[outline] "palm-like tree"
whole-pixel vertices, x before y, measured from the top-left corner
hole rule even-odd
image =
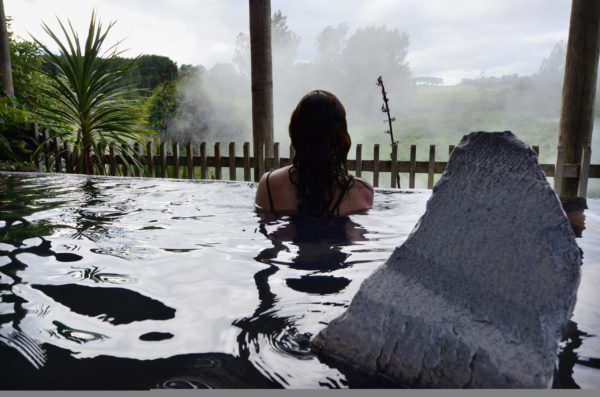
[[[42,23],[44,30],[58,46],[60,52],[54,53],[45,45],[34,37],[35,42],[41,47],[47,60],[54,68],[56,73],[47,69],[39,69],[42,73],[49,77],[50,84],[43,88],[43,92],[51,99],[50,104],[41,108],[42,113],[48,118],[62,125],[67,125],[73,127],[74,133],[63,133],[73,144],[73,152],[82,162],[84,172],[88,174],[92,172],[94,167],[99,170],[104,168],[104,151],[108,144],[128,165],[135,163],[135,158],[131,155],[134,142],[141,142],[148,131],[144,129],[143,112],[135,106],[136,88],[126,81],[127,73],[134,64],[135,60],[124,64],[113,62],[123,51],[117,51],[118,42],[102,52],[102,47],[110,30],[116,22],[111,22],[104,31],[93,12],[87,38],[82,47],[79,37],[67,19],[69,31],[57,17],[59,24],[65,38],[64,44],[59,38],[46,24]]]

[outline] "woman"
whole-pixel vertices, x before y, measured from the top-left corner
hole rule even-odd
[[[314,90],[303,97],[291,115],[289,133],[295,152],[293,164],[264,174],[259,182],[255,202],[258,207],[275,213],[313,215],[331,217],[338,217],[365,210],[373,205],[373,187],[362,178],[354,177],[347,172],[345,163],[351,144],[351,140],[347,130],[346,114],[343,106],[336,96],[325,90]]]

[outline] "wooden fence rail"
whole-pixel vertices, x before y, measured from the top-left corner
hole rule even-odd
[[[267,170],[287,165],[291,162],[289,157],[280,157],[280,145],[277,141],[274,145],[274,158],[265,158],[263,146],[257,156],[250,156],[250,142],[242,143],[242,156],[236,156],[237,143],[231,141],[228,146],[227,155],[223,155],[220,141],[214,144],[212,157],[208,155],[206,142],[200,143],[198,155],[192,142],[187,143],[183,152],[177,142],[173,142],[170,148],[163,141],[157,149],[152,141],[148,141],[144,152],[139,145],[135,146],[133,155],[138,161],[139,167],[128,168],[121,157],[115,154],[114,148],[109,147],[102,159],[103,168],[95,168],[94,173],[109,175],[143,176],[167,178],[210,179],[223,180],[223,168],[228,169],[229,180],[257,181],[259,176]],[[364,176],[365,171],[371,173],[371,181],[375,187],[380,186],[382,172],[386,174],[392,188],[397,187],[395,173],[408,174],[408,188],[415,188],[415,174],[427,174],[427,188],[431,189],[434,185],[435,175],[444,173],[447,161],[436,161],[437,146],[429,145],[428,161],[416,161],[417,145],[410,145],[409,161],[398,160],[398,147],[392,148],[391,159],[385,160],[380,159],[380,144],[373,144],[373,159],[363,159],[363,144],[357,144],[354,149],[354,159],[347,159],[347,168],[357,176]],[[42,133],[36,129],[37,138],[44,143],[42,155],[38,157],[38,171],[43,172],[69,172],[82,173],[81,162],[71,151],[67,142],[61,143],[58,138],[49,139],[47,130]],[[600,178],[600,165],[590,165],[590,147],[584,149],[582,164],[563,164],[564,152],[559,146],[556,164],[540,164],[547,177],[561,176],[569,178],[580,177],[580,195],[585,196],[588,178]],[[237,169],[243,169],[243,179],[238,179]],[[560,187],[560,178],[555,178],[555,190]],[[451,144],[448,148],[449,155],[455,147]],[[534,150],[539,154],[539,147],[533,146]],[[289,148],[293,159],[293,147]],[[254,179],[250,178],[254,169]]]

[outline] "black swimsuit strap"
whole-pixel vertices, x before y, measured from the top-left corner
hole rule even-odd
[[[339,206],[341,203],[348,188],[353,180],[350,176],[348,180],[341,191],[337,201],[335,204],[332,208],[331,212],[332,214],[336,212],[339,216]]]
[[[270,211],[273,212],[274,212],[274,208],[271,191],[270,192],[269,180],[270,174],[274,171],[272,170],[267,174],[266,179],[266,186],[268,194],[269,201],[270,207]]]

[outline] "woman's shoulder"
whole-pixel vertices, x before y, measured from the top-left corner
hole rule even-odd
[[[255,202],[261,208],[273,210],[287,210],[298,205],[295,200],[295,188],[291,183],[289,179],[289,172],[290,166],[286,166],[281,168],[275,169],[265,173],[261,177],[258,185]]]
[[[355,182],[355,186],[361,191],[362,191],[366,193],[370,193],[371,197],[374,193],[374,189],[373,187],[369,182],[362,178],[358,177],[354,177]]]
[[[370,208],[373,204],[374,194],[373,186],[369,182],[362,178],[358,177],[354,177],[354,181],[350,194],[348,205],[348,211],[353,212]]]
[[[287,166],[276,169],[274,169],[264,173],[261,177],[259,181],[260,184],[266,184],[268,180],[268,184],[276,184],[284,181],[289,178],[289,170],[291,166]]]

